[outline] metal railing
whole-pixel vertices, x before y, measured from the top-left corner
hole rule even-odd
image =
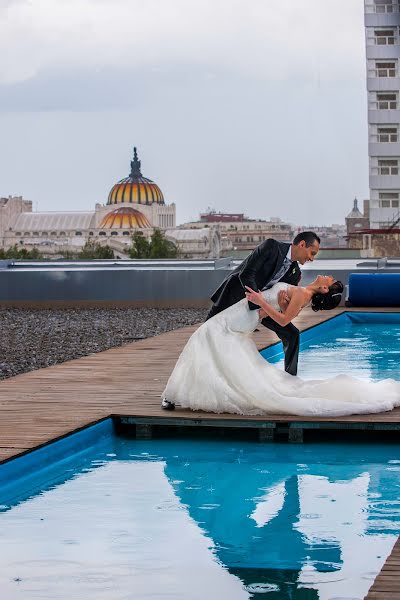
[[[373,143],[397,143],[399,140],[397,132],[392,132],[394,133],[383,133],[371,134],[370,137],[370,142]]]
[[[368,77],[371,78],[394,78],[398,76],[398,74],[396,68],[380,67],[379,68],[375,68],[371,69],[368,70]]]
[[[395,176],[399,175],[399,170],[398,161],[397,164],[372,166],[371,170],[371,174],[375,176],[377,175],[380,176]]]
[[[398,104],[397,100],[384,100],[376,99],[378,100],[370,101],[369,106],[370,110],[397,110],[398,108]]]
[[[389,228],[388,229],[389,231],[395,229],[400,223],[400,210],[398,210],[397,214],[394,219]]]

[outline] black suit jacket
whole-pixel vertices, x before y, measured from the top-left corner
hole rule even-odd
[[[237,302],[243,298],[245,294],[245,286],[249,286],[256,291],[263,289],[273,278],[276,272],[281,268],[289,249],[290,244],[277,241],[273,239],[267,239],[254,249],[254,251],[233,271],[228,275],[211,297],[215,307],[220,311]],[[301,277],[301,272],[298,264],[295,260],[291,265],[289,269],[279,281],[294,285],[298,285]],[[260,308],[254,304],[249,303],[249,308],[252,310]]]

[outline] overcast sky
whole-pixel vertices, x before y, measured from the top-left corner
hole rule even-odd
[[[129,174],[133,145],[138,147],[143,173],[161,187],[167,203],[176,202],[178,224],[195,218],[209,206],[219,211],[242,212],[257,219],[277,216],[298,224],[327,224],[344,222],[355,195],[361,200],[368,197],[367,112],[363,10],[362,0],[0,0],[0,196],[21,195],[33,201],[35,210],[93,210],[96,202],[105,203],[112,184]]]

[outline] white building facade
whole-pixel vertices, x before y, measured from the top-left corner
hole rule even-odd
[[[400,70],[400,19],[399,0],[364,0],[365,18],[368,106],[369,146],[370,229],[386,229],[394,225],[400,216]]]

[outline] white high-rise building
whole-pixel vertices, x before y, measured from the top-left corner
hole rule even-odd
[[[365,13],[367,75],[369,140],[369,176],[370,198],[370,227],[374,229],[392,227],[400,217],[400,69],[400,15],[399,0],[364,0]]]

